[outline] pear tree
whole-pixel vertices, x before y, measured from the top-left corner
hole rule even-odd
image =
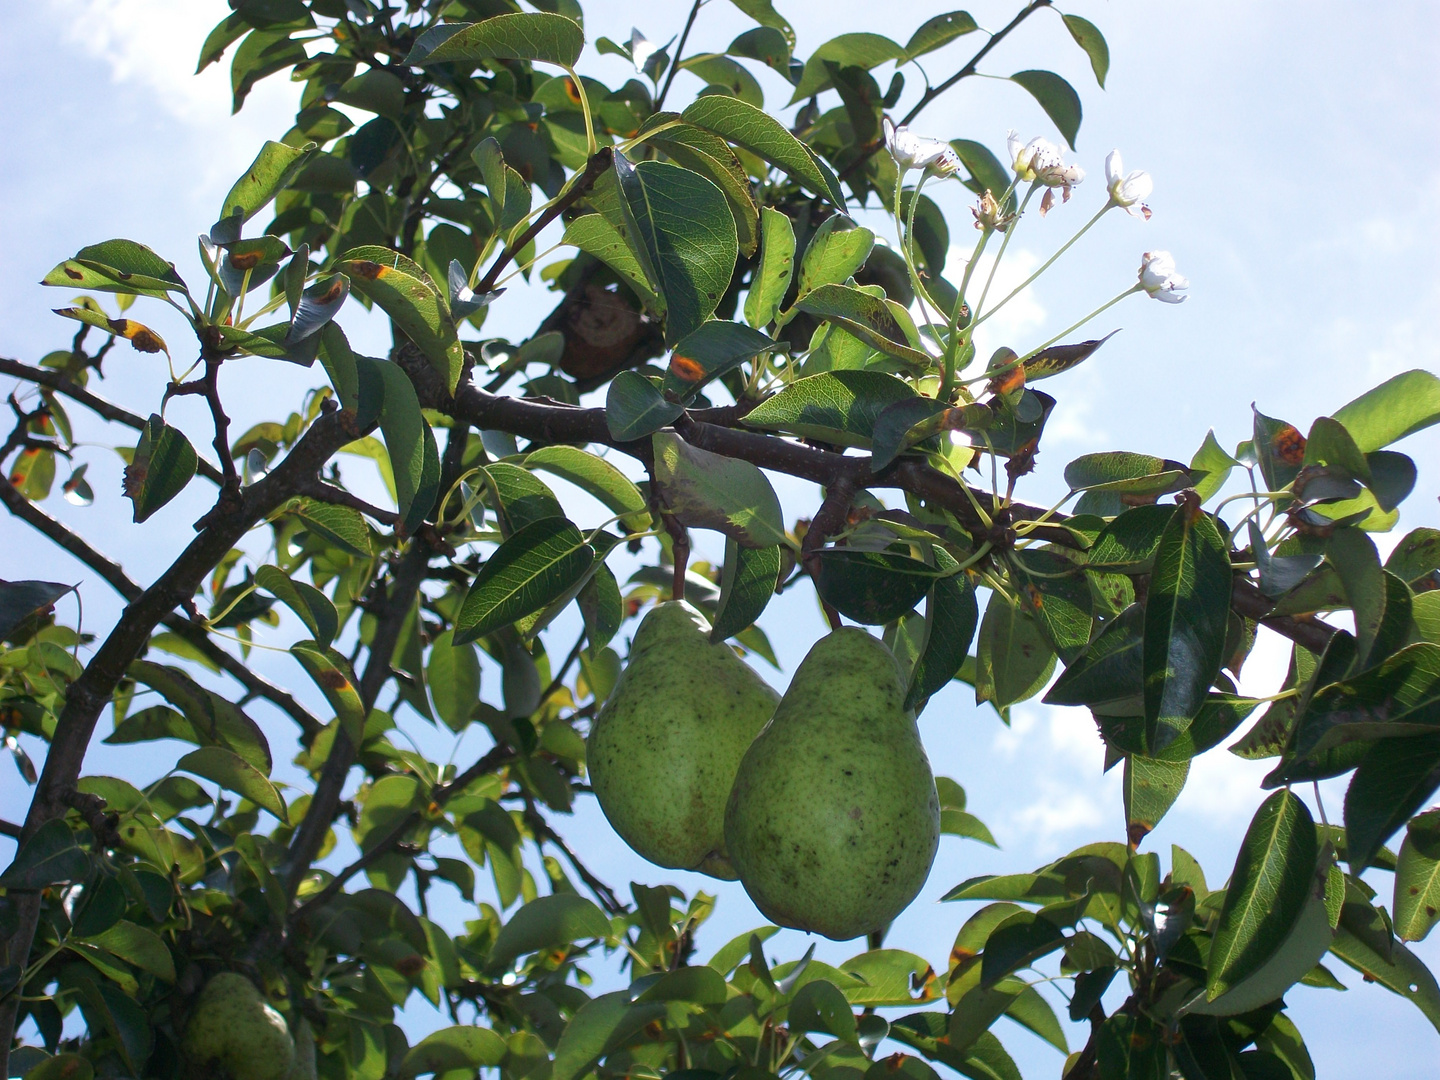
[[[1099,187],[1073,160],[1082,93],[1053,71],[995,69],[994,46],[1072,40],[1103,87],[1111,57],[1099,27],[1035,0],[991,32],[960,10],[887,34],[845,33],[804,53],[772,0],[732,0],[753,25],[729,42],[708,39],[700,0],[663,44],[571,0],[236,0],[200,48],[199,68],[228,63],[237,112],[259,81],[286,76],[297,90],[294,124],[257,149],[185,260],[121,237],[58,253],[51,273],[69,342],[45,356],[0,361],[15,389],[0,458],[4,508],[126,604],[113,627],[81,622],[74,581],[33,580],[21,551],[0,554],[0,718],[29,812],[9,823],[0,891],[0,1078],[603,1080],[1020,1078],[1002,1016],[1051,1044],[1069,1080],[1313,1079],[1317,1070],[1286,1004],[1355,973],[1407,1000],[1440,1030],[1440,985],[1410,948],[1440,921],[1440,713],[1440,532],[1391,533],[1419,470],[1393,443],[1440,420],[1440,378],[1409,370],[1301,428],[1259,410],[1244,443],[1088,454],[1062,467],[1067,498],[1049,507],[1025,493],[1070,370],[1105,360],[1091,321],[1117,303],[1183,302],[1188,284],[1168,252],[1151,250],[1115,297],[1056,337],[976,354],[976,330],[1011,300],[994,278],[1016,232]],[[923,956],[884,945],[930,872],[941,833],[994,842],[953,778],[933,776],[915,717],[955,682],[1000,718],[1026,700],[1088,709],[1125,797],[1094,841],[1029,873],[967,878],[948,892],[954,933]],[[1232,868],[1147,845],[1200,755],[1231,753],[1273,764]],[[46,503],[94,500],[74,413],[121,447],[133,529],[166,567],[143,581],[104,554],[106,529],[71,529]],[[1006,117],[932,138],[925,110],[959,82],[984,76],[1039,104],[1057,135],[995,143]],[[828,623],[779,695],[764,677],[782,594],[820,606]],[[591,798],[653,873],[626,888],[568,835],[567,815]],[[275,366],[303,368],[314,389],[243,432],[231,427],[226,390]],[[736,879],[772,924],[700,947],[717,896],[673,884],[674,868]],[[107,400],[102,382],[131,348],[171,360],[142,416]],[[1114,154],[1091,228],[1147,214],[1150,179]],[[1236,682],[1262,627],[1290,650],[1284,688],[1260,700]],[[552,294],[549,313],[515,340],[485,330],[518,278]],[[773,954],[779,925],[856,943],[848,962]],[[86,764],[95,743],[149,746],[145,775],[108,776]],[[386,320],[392,347],[373,357],[351,344],[362,318]],[[932,195],[941,183],[968,188],[974,216],[949,222]],[[1309,784],[1348,776],[1344,804],[1312,816]],[[449,1022],[422,1036],[398,1021],[421,998]],[[634,66],[619,86],[580,73],[599,53]],[[186,341],[139,321],[162,304],[185,320]],[[284,653],[285,685],[256,670],[255,649]],[[946,262],[952,233],[975,225],[970,256]],[[185,424],[168,405],[193,396],[207,423]],[[724,558],[691,557],[700,533]],[[704,88],[682,101],[682,69]]]

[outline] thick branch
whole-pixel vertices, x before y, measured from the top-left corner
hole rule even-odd
[[[1232,606],[1239,615],[1258,620],[1261,624],[1316,654],[1322,653],[1336,632],[1336,628],[1312,616],[1287,616],[1273,617],[1269,615],[1277,602],[1267,597],[1248,579],[1236,576],[1231,599]]]

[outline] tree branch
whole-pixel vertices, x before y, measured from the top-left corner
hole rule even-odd
[[[583,172],[572,178],[572,185],[559,196],[556,201],[531,224],[514,243],[508,245],[473,290],[478,297],[493,291],[501,273],[514,257],[550,223],[592,189],[594,182],[613,164],[613,149],[607,145],[590,157]]]
[[[127,576],[121,567],[96,550],[86,541],[20,494],[5,477],[0,476],[0,499],[11,513],[36,529],[59,547],[96,572],[126,601],[134,603],[145,591]],[[211,641],[205,629],[173,611],[162,620],[165,626],[183,638],[209,660],[234,678],[253,695],[266,699],[292,717],[301,728],[308,742],[325,726],[289,694],[252,671],[237,658]]]
[[[146,422],[144,418],[93,394],[59,372],[33,366],[12,359],[0,357],[0,373],[53,390],[85,406],[106,420],[124,425],[138,431],[143,429]],[[218,484],[223,482],[222,473],[202,457],[197,463],[197,471],[207,479]]]
[[[704,0],[694,0],[694,1],[676,47],[674,56],[670,64],[665,83],[654,104],[654,112],[660,112],[678,71],[681,58],[701,6]]]
[[[208,514],[202,529],[159,579],[130,604],[80,676],[70,685],[22,831],[22,842],[35,834],[43,825],[67,812],[66,797],[77,781],[98,718],[130,664],[146,646],[153,628],[179,605],[192,598],[205,576],[252,526],[296,494],[303,477],[313,476],[338,449],[360,435],[346,413],[330,412],[318,419],[273,472],[239,494],[237,505]],[[29,954],[40,912],[40,893],[16,893],[16,928],[4,939],[2,955],[23,966]],[[0,1006],[0,1046],[10,1046],[19,1002],[13,999]]]

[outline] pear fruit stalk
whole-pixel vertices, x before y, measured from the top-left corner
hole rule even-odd
[[[939,804],[933,776],[911,711],[904,708],[905,686],[895,657],[883,643],[859,628],[846,627],[821,638],[801,663],[771,721],[748,749],[738,771],[726,810],[725,831],[728,851],[746,891],[763,914],[778,924],[845,941],[883,928],[914,899],[927,878],[939,841]]]
[[[639,854],[662,867],[697,870],[731,881],[736,876],[725,854],[723,822],[726,800],[743,754],[774,711],[780,696],[726,644],[710,644],[706,619],[687,603],[674,601],[659,604],[644,618],[633,640],[629,661],[593,725],[587,740],[587,769],[598,802],[617,833]]]
[[[183,1053],[191,1065],[200,1069],[195,1075],[213,1076],[215,1067],[223,1068],[234,1080],[289,1080],[295,1063],[295,1045],[282,1014],[266,1003],[253,983],[241,974],[226,971],[211,978],[202,989],[183,1037]],[[313,1076],[313,1041],[310,1050]]]

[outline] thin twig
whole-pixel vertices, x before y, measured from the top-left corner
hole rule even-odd
[[[671,62],[665,83],[654,105],[654,112],[660,112],[678,71],[681,58],[693,25],[704,0],[694,0],[693,4],[675,50],[675,54]]]

